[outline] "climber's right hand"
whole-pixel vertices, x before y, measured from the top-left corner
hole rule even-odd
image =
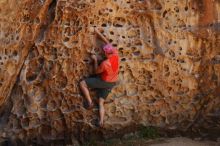
[[[97,61],[97,56],[93,54],[92,56],[91,54],[91,57],[93,61]]]

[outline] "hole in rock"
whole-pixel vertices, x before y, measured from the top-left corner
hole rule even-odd
[[[142,46],[142,44],[141,40],[137,40],[137,41],[133,43],[138,46]]]
[[[26,79],[29,83],[30,82],[36,79],[38,75],[30,72],[29,71],[26,75]]]
[[[122,58],[121,60],[122,62],[126,61],[126,58]]]
[[[5,55],[8,55],[8,50],[5,50]]]
[[[181,62],[179,63],[184,63],[186,62],[182,59],[178,60]]]
[[[179,8],[176,7],[176,8],[173,9],[178,13],[179,12]]]
[[[133,53],[135,56],[139,56],[140,55],[140,51],[135,51],[137,52],[133,52]]]
[[[89,64],[90,62],[90,60],[89,59],[85,59],[83,60],[84,62]]]
[[[67,42],[69,41],[69,38],[65,37],[67,38],[63,38],[65,39],[62,41]]]
[[[162,5],[160,3],[156,2],[155,7],[156,10],[161,10],[162,9]]]
[[[163,13],[163,17],[165,17],[167,13],[166,9]]]
[[[172,40],[168,41],[168,45],[171,45],[172,42],[170,41]]]
[[[169,67],[166,65],[164,68],[166,72],[169,71]]]
[[[121,47],[120,46],[119,51],[123,51],[123,48]]]
[[[48,100],[47,98],[49,97],[45,97],[40,103],[40,105],[39,103],[40,108],[46,109]]]
[[[104,23],[100,26],[105,27],[108,25]]]
[[[131,51],[134,51],[138,48],[135,47],[130,48],[133,50]]]
[[[42,65],[44,64],[44,58],[42,57],[41,56],[38,60],[39,64]]]
[[[123,27],[123,25],[119,24],[112,24],[116,27]]]
[[[25,118],[21,120],[21,124],[23,128],[25,128],[29,126],[29,119],[27,118]]]
[[[175,55],[174,51],[171,50],[170,49],[169,54],[171,57],[175,57]]]
[[[70,31],[71,31],[70,27],[68,27],[64,29],[64,33],[67,33],[65,34],[70,35]]]
[[[13,56],[17,56],[18,54],[16,50],[14,50],[12,54]]]
[[[112,46],[117,47],[117,44],[112,44]]]
[[[212,23],[210,23],[209,26],[212,27],[215,25]]]
[[[19,36],[18,37],[17,35],[16,40],[19,40]]]
[[[40,23],[40,21],[39,17],[36,17],[34,21],[36,22],[34,23]]]

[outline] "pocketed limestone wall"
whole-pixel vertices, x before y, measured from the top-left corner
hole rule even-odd
[[[79,140],[95,133],[104,136],[111,135],[124,128],[139,125],[162,127],[166,129],[191,130],[204,133],[211,129],[219,130],[220,106],[220,20],[220,2],[216,0],[94,0],[0,0],[0,79],[1,137],[12,137],[24,140],[30,139],[40,141],[58,139],[63,139],[72,133]],[[120,58],[120,81],[107,98],[105,106],[106,112],[104,129],[97,130],[96,123],[98,119],[98,109],[96,108],[90,111],[86,110],[83,105],[84,100],[79,89],[79,81],[92,74],[92,62],[89,57],[95,46],[100,48],[103,44],[98,41],[92,31],[95,26],[109,39],[113,46],[118,47]],[[95,51],[99,54],[97,47]]]

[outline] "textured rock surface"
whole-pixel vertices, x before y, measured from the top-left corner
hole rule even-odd
[[[113,135],[125,127],[130,127],[135,124],[141,124],[173,129],[187,130],[191,129],[197,132],[205,130],[220,130],[220,41],[220,0],[214,0],[82,0],[0,0],[0,93],[1,115],[1,137],[10,137],[40,141],[58,139],[63,139],[71,134],[82,139],[90,135]],[[114,89],[107,99],[106,106],[105,127],[102,131],[93,126],[97,119],[98,110],[86,111],[83,106],[83,98],[80,93],[78,85],[80,79],[92,74],[91,61],[88,56],[95,44],[101,46],[100,42],[95,42],[95,37],[91,31],[93,26],[98,27],[119,50],[121,59],[120,74],[120,82]]]

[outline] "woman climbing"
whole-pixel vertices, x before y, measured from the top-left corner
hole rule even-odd
[[[117,49],[113,47],[105,37],[96,29],[94,29],[95,33],[106,43],[102,50],[105,55],[107,59],[105,60],[98,66],[98,62],[97,57],[96,55],[92,55],[91,57],[93,61],[94,65],[95,74],[99,74],[98,75],[97,77],[91,77],[87,78],[80,82],[80,87],[87,101],[88,105],[87,109],[92,109],[94,105],[88,89],[88,88],[93,89],[97,89],[97,94],[99,101],[99,117],[100,115],[99,126],[103,128],[104,120],[104,115],[105,111],[104,106],[104,102],[111,90],[115,85],[118,79],[119,67],[119,57]]]

